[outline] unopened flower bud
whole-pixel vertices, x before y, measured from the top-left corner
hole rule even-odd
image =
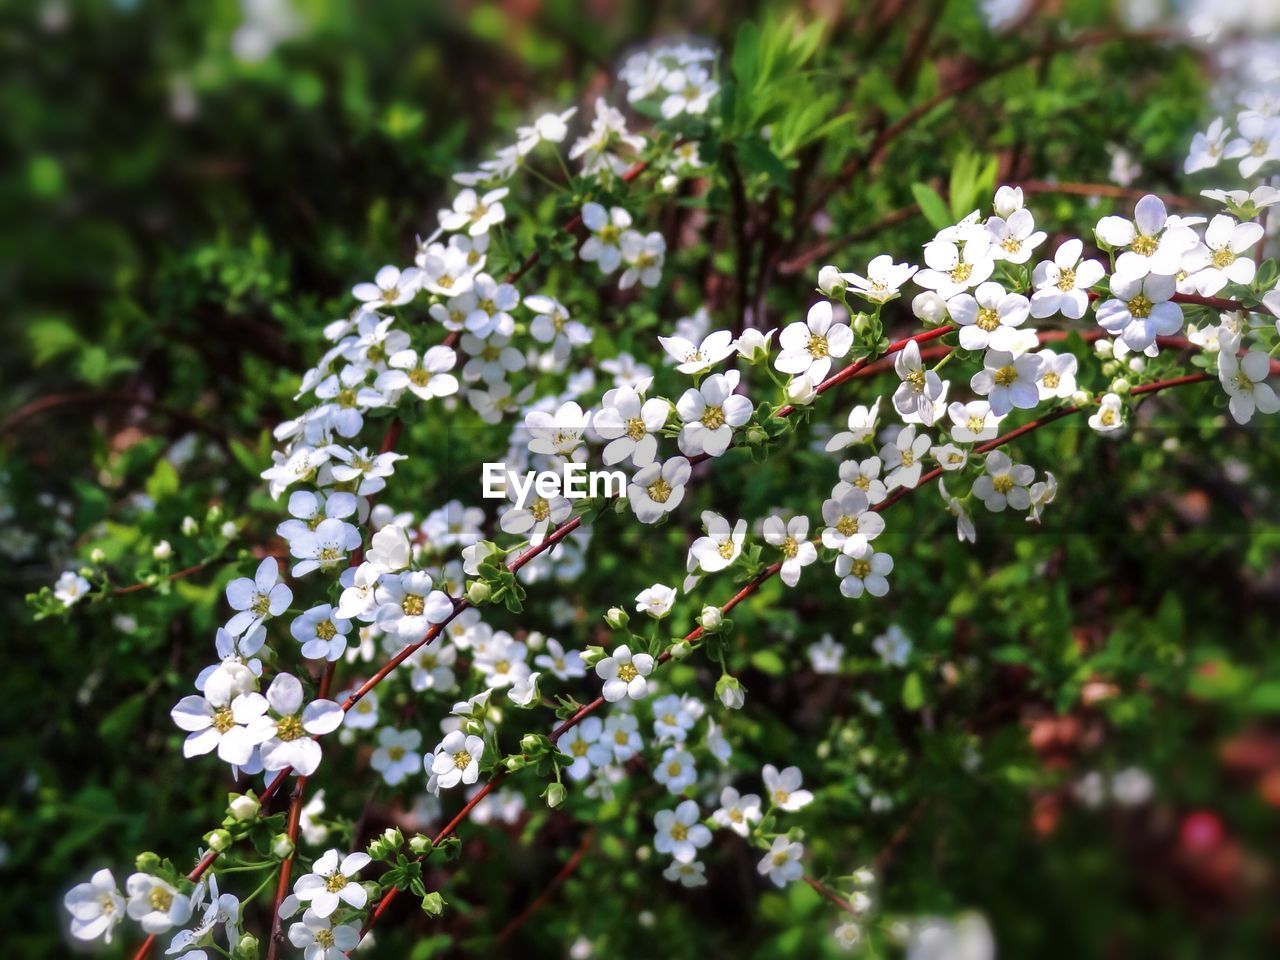
[[[925,324],[936,325],[945,322],[948,317],[946,303],[941,296],[932,291],[925,291],[915,296],[912,302],[912,313]]]
[[[1073,393],[1071,398],[1072,404],[1078,407],[1086,405],[1092,401],[1092,397],[1089,392],[1082,390],[1078,390]]]
[[[467,599],[473,604],[478,606],[486,603],[490,599],[492,592],[488,583],[478,580],[472,580],[467,587]]]
[[[561,783],[557,782],[548,785],[542,796],[543,796],[549,808],[555,808],[561,805],[564,801],[567,795],[567,790]]]
[[[422,856],[428,853],[432,848],[433,844],[430,838],[421,834],[415,834],[409,841],[409,848],[412,853],[417,856]]]
[[[1126,378],[1118,378],[1111,383],[1111,391],[1120,395],[1126,395],[1131,389],[1131,384]]]
[[[761,446],[768,442],[768,434],[766,430],[758,424],[753,424],[747,428],[745,436],[747,444],[753,446]]]
[[[543,742],[542,735],[530,733],[524,735],[521,739],[520,743],[521,751],[526,754],[532,754],[540,750]]]
[[[194,517],[189,515],[184,517],[181,526],[181,530],[184,535],[189,537],[195,535],[199,529],[199,524]]]
[[[161,863],[161,858],[153,852],[148,852],[139,853],[135,860],[135,869],[139,872],[153,874],[158,870]]]
[[[234,960],[256,960],[260,953],[260,944],[258,938],[250,933],[244,933],[235,946],[233,956]]]
[[[229,803],[229,810],[231,815],[235,820],[244,822],[255,818],[260,810],[260,803],[254,794],[248,793],[234,796]]]
[[[845,290],[846,284],[839,269],[832,265],[826,265],[821,268],[818,275],[818,287],[825,295],[837,295]]]
[[[1113,354],[1113,345],[1110,339],[1103,338],[1096,341],[1094,347],[1096,353],[1102,357],[1111,357]]]
[[[859,312],[854,315],[851,322],[852,329],[856,334],[861,335],[865,334],[870,324],[871,318],[867,313]]]
[[[223,513],[221,506],[218,504],[214,504],[210,506],[207,515],[207,520],[211,523],[217,523],[222,519]]]
[[[774,331],[772,330],[765,333],[753,328],[745,330],[738,338],[736,344],[739,355],[748,362],[754,364],[767,360],[770,350],[770,344]]]
[[[620,629],[626,627],[629,622],[629,616],[626,611],[618,607],[612,607],[607,612],[605,616],[606,623],[613,629]]]
[[[672,658],[678,661],[686,658],[692,653],[692,646],[687,641],[681,640],[673,644],[669,651]]]
[[[231,521],[225,521],[220,528],[220,532],[223,538],[230,540],[234,538],[238,533],[238,529],[235,523]]]
[[[803,406],[812,403],[816,396],[816,385],[807,374],[793,377],[787,384],[787,396],[790,403],[797,406]]]
[[[716,696],[727,709],[741,709],[745,699],[745,692],[739,680],[727,674],[723,674],[717,683],[715,689]]]
[[[703,609],[699,618],[699,623],[705,631],[713,632],[719,629],[723,622],[723,616],[719,607],[711,605],[706,605]]]
[[[445,903],[442,895],[438,892],[430,892],[424,895],[421,905],[424,912],[433,917],[441,916]]]
[[[1128,360],[1128,365],[1131,370],[1137,373],[1141,373],[1145,370],[1147,363],[1145,356],[1139,355],[1133,355]]]
[[[152,550],[152,554],[155,559],[162,561],[168,560],[172,555],[172,547],[168,540],[162,540],[153,546]]]
[[[283,860],[288,858],[293,854],[295,846],[293,842],[286,833],[279,833],[273,837],[270,847],[271,854],[278,859]]]
[[[233,839],[231,835],[227,830],[219,828],[205,834],[203,838],[209,849],[219,852],[224,850],[231,845]]]

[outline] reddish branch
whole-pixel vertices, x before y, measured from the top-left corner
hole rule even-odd
[[[564,883],[576,870],[583,860],[593,844],[595,832],[594,828],[588,828],[585,833],[578,847],[538,896],[504,926],[497,936],[498,944],[506,943],[535,913],[549,902]]]

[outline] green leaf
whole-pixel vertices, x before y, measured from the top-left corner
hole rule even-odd
[[[901,696],[903,706],[907,709],[913,711],[919,710],[924,704],[924,694],[923,685],[919,674],[913,671],[904,679]]]
[[[926,219],[935,229],[940,230],[952,225],[954,221],[944,201],[936,191],[924,183],[916,183],[912,185],[912,192]]]
[[[179,489],[179,478],[176,470],[168,460],[161,459],[157,462],[150,477],[146,483],[146,493],[151,500],[158,502],[176,493]]]
[[[761,649],[752,653],[750,660],[754,667],[764,673],[771,676],[781,676],[785,671],[785,663],[776,651],[769,649]]]

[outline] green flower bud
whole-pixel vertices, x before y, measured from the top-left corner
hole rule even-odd
[[[442,896],[439,892],[429,892],[423,898],[421,904],[422,909],[428,916],[437,917],[441,915],[444,908],[445,902]]]
[[[219,828],[205,834],[203,838],[208,847],[212,850],[220,852],[226,849],[230,846],[233,841],[232,836],[229,831]]]
[[[252,791],[244,794],[232,796],[229,803],[229,813],[234,820],[242,822],[252,820],[258,815],[260,808],[260,803]]]
[[[271,842],[270,851],[273,856],[281,860],[287,859],[293,854],[295,847],[293,842],[286,833],[279,833],[273,837]]]
[[[626,627],[629,622],[629,616],[625,610],[617,607],[612,607],[607,612],[605,616],[606,623],[613,629],[620,629]]]
[[[561,783],[557,782],[548,785],[548,786],[542,795],[549,808],[555,808],[561,805],[564,801],[567,795],[567,790]]]
[[[484,604],[489,601],[492,593],[491,587],[485,581],[474,580],[468,583],[466,594],[469,601],[473,604],[478,606]]]

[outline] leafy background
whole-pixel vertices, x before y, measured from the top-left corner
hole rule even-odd
[[[10,952],[33,957],[66,953],[60,892],[101,864],[123,875],[139,849],[183,859],[214,820],[225,785],[213,764],[184,764],[167,712],[207,656],[226,581],[253,568],[250,546],[269,544],[279,512],[255,477],[268,459],[270,425],[291,414],[298,373],[320,353],[322,324],[345,311],[350,283],[406,256],[448,194],[446,179],[539,110],[617,92],[611,74],[628,48],[666,34],[706,36],[728,52],[736,80],[704,196],[664,222],[707,209],[714,225],[673,254],[671,288],[622,299],[561,263],[550,280],[601,318],[596,350],[639,345],[702,302],[727,326],[745,305],[773,326],[799,316],[822,262],[855,269],[883,250],[908,260],[933,230],[912,205],[968,211],[1000,178],[1108,182],[1113,145],[1130,151],[1152,190],[1194,197],[1179,168],[1214,74],[1205,56],[1141,36],[1040,57],[1071,28],[1126,32],[1109,5],[1089,0],[1043,11],[1012,35],[993,34],[968,2],[817,3],[295,2],[299,30],[259,61],[235,55],[240,3],[9,3],[1,14],[0,140],[17,163],[0,169],[0,284],[4,547],[0,844]],[[837,875],[880,858],[886,916],[984,910],[1007,957],[1264,957],[1276,951],[1276,808],[1280,803],[1280,656],[1276,652],[1276,446],[1267,425],[1228,430],[1212,384],[1171,396],[1122,443],[1103,443],[1069,420],[1020,444],[1021,459],[1056,472],[1063,488],[1041,531],[1008,516],[985,521],[977,547],[961,547],[929,495],[893,509],[894,592],[881,604],[849,604],[816,567],[794,595],[773,584],[737,614],[732,664],[751,693],[730,731],[742,780],[765,761],[800,763],[822,799],[802,817],[814,861]],[[639,777],[603,807],[574,797],[562,813],[537,809],[517,826],[464,833],[464,859],[434,876],[452,906],[440,922],[407,913],[380,933],[374,955],[424,957],[477,950],[561,957],[579,936],[614,956],[834,956],[832,909],[804,886],[762,894],[747,847],[717,839],[710,886],[691,893],[664,883],[646,846],[659,795]],[[596,642],[598,614],[656,580],[676,579],[689,533],[672,525],[654,533],[606,518],[575,596],[582,614],[563,639]],[[800,432],[782,470],[759,469],[732,453],[703,487],[696,503],[755,518],[777,505],[814,510],[834,475]],[[215,558],[206,573],[34,622],[22,598],[101,548],[119,587],[143,580],[162,537],[176,548],[171,569]],[[469,490],[450,486],[438,424],[413,424],[396,505],[423,510]],[[1148,769],[1157,799],[1135,810],[1082,808],[1068,788],[1086,770]],[[891,119],[994,64],[1010,67],[923,118],[891,143],[875,167],[839,173]],[[503,949],[492,935],[539,892],[590,823],[594,846],[562,892]],[[1033,202],[1049,229],[1082,230],[1123,203],[1052,193]],[[803,648],[827,631],[856,653],[844,677],[814,676]],[[916,641],[908,667],[885,668],[869,641],[893,622]],[[349,756],[327,761],[330,798],[350,782],[358,812],[369,771]],[[550,200],[516,227],[519,241],[561,218]],[[672,680],[709,691],[716,675],[695,657]],[[520,623],[537,627],[557,589],[539,588]],[[782,13],[825,24],[791,44]],[[803,216],[820,183],[834,185],[820,217]],[[394,820],[396,801],[384,796],[366,828]],[[467,457],[503,443],[497,432],[470,438]],[[888,812],[869,809],[865,782],[893,800]],[[814,419],[836,422],[854,399],[848,393]],[[861,691],[886,703],[878,718],[858,706]],[[228,516],[242,528],[230,544],[216,532]],[[1090,683],[1113,684],[1113,696],[1094,701]],[[735,206],[735,171],[750,209]]]

